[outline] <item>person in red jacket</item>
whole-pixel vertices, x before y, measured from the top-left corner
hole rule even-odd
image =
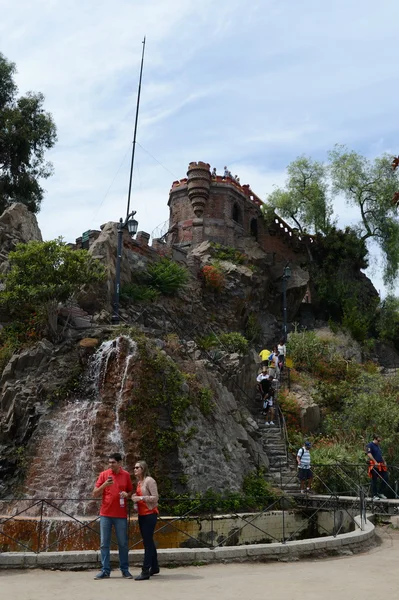
[[[112,526],[114,528],[118,544],[120,568],[123,577],[129,579],[133,578],[129,571],[128,556],[128,543],[127,502],[128,496],[132,493],[133,488],[130,476],[128,472],[122,468],[122,456],[118,453],[114,453],[109,456],[109,468],[101,473],[98,478],[93,491],[93,496],[98,497],[102,494],[102,501],[100,511],[101,561],[102,565],[102,570],[93,578],[97,580],[109,578],[111,569],[110,566],[110,547]]]

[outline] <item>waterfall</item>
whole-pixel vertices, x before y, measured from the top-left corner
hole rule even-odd
[[[118,451],[124,456],[125,450],[121,413],[131,384],[130,370],[137,354],[137,344],[128,338],[121,336],[115,340],[104,342],[93,356],[84,381],[84,393],[52,410],[47,417],[43,418],[37,431],[35,453],[27,472],[25,493],[27,498],[58,498],[56,505],[69,514],[94,514],[98,509],[97,503],[82,501],[92,497],[92,491],[99,472],[107,467],[107,453]],[[62,516],[61,512],[46,506],[44,514]]]

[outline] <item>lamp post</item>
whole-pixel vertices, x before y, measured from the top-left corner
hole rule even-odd
[[[116,264],[115,287],[113,307],[112,323],[119,324],[120,320],[119,311],[120,287],[120,275],[121,265],[123,230],[127,228],[132,239],[137,232],[138,223],[134,218],[136,211],[132,211],[126,218],[124,222],[121,217],[117,227],[117,233],[118,237],[117,242],[117,259]]]
[[[282,280],[283,278],[283,331],[284,343],[287,339],[287,283],[291,276],[291,269],[288,262],[284,268]]]

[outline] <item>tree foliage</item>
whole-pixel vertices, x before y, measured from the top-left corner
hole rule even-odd
[[[384,271],[384,281],[388,284],[393,282],[399,271],[399,224],[397,207],[393,201],[394,196],[399,190],[399,172],[393,168],[391,156],[386,155],[376,158],[372,161],[353,151],[349,151],[343,146],[337,146],[329,153],[331,177],[334,193],[343,193],[349,204],[359,208],[360,218],[358,229],[360,237],[364,240],[372,238],[379,244],[385,260]]]
[[[57,330],[57,311],[58,303],[68,301],[79,291],[82,286],[103,280],[105,276],[105,271],[103,265],[84,250],[74,250],[60,239],[45,242],[33,241],[26,244],[18,244],[15,250],[9,254],[11,269],[4,277],[5,289],[0,292],[0,301],[7,304],[15,313],[22,311],[28,305],[46,309],[49,325],[53,335]]]
[[[44,157],[45,151],[51,148],[56,140],[56,128],[52,116],[44,110],[44,96],[40,93],[29,92],[24,96],[17,97],[17,87],[14,80],[16,69],[15,64],[8,61],[0,52],[0,214],[12,203],[17,201],[24,204],[34,213],[39,211],[44,192],[39,181],[49,177],[52,173],[52,166],[50,162],[46,162]]]
[[[327,234],[332,230],[333,203],[338,195],[343,195],[349,204],[359,209],[359,221],[353,229],[360,241],[375,240],[382,252],[384,261],[384,282],[388,285],[392,284],[399,273],[399,171],[396,159],[386,155],[370,160],[338,144],[329,154],[329,164],[323,164],[302,156],[298,158],[287,167],[288,177],[285,187],[277,189],[268,196],[264,211],[266,219],[272,208],[284,218],[292,221],[300,232],[320,233]]]
[[[283,217],[293,221],[300,232],[308,231],[312,233],[327,232],[331,226],[332,205],[328,197],[327,169],[323,164],[301,155],[287,167],[288,177],[285,188],[277,188],[268,196],[265,208],[265,213],[272,207]]]
[[[379,338],[385,341],[392,342],[397,350],[399,350],[399,299],[393,295],[388,295],[381,303],[377,315],[377,319],[376,328]]]

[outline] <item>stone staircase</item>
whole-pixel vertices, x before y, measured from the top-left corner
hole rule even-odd
[[[265,417],[259,416],[257,421],[261,435],[263,449],[268,457],[269,461],[268,481],[275,487],[279,488],[287,494],[295,494],[300,492],[299,482],[297,476],[297,469],[294,457],[290,454],[286,455],[286,446],[281,427],[278,415],[276,415],[274,425],[265,425]]]

